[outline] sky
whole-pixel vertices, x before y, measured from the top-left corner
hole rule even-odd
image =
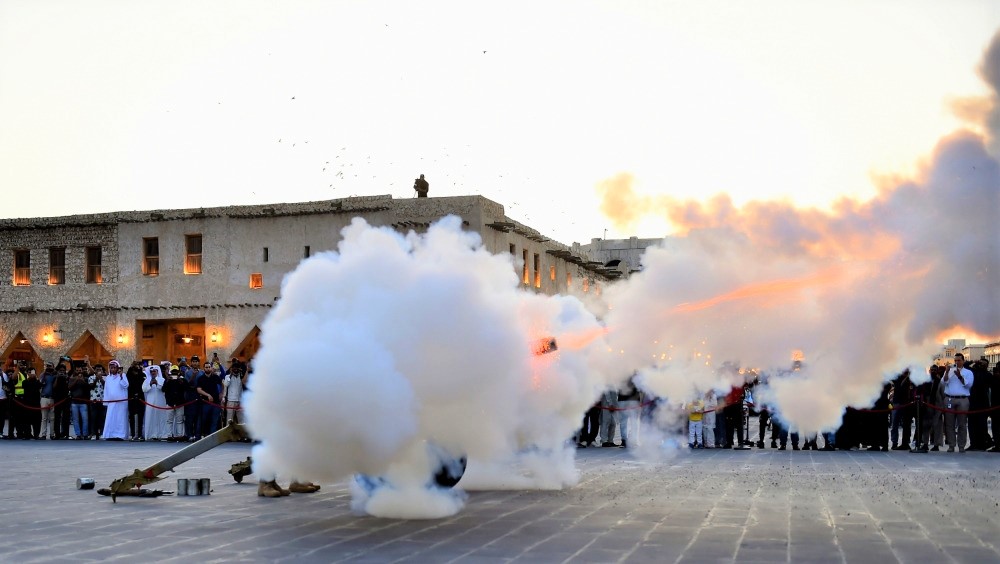
[[[884,181],[917,173],[940,139],[958,129],[980,127],[961,109],[990,92],[977,70],[983,51],[1000,25],[1000,3],[974,0],[963,2],[518,2],[120,2],[0,1],[0,180],[4,193],[0,217],[38,217],[125,210],[275,203],[380,194],[413,198],[413,178],[425,173],[433,196],[480,194],[504,205],[509,215],[566,244],[601,237],[658,237],[678,230],[663,216],[638,216],[631,222],[613,221],[602,207],[602,185],[625,174],[637,194],[706,201],[724,193],[738,206],[761,199],[827,209],[840,198],[870,199]]]

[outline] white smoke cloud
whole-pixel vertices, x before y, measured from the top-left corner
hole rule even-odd
[[[607,384],[587,360],[588,349],[569,349],[535,357],[532,344],[541,337],[601,333],[596,320],[575,297],[545,297],[520,290],[510,255],[493,255],[483,249],[477,234],[462,232],[460,219],[450,216],[434,224],[425,235],[401,235],[387,228],[374,228],[357,218],[345,230],[337,252],[322,253],[303,262],[282,284],[282,298],[262,326],[261,345],[246,406],[251,431],[262,443],[254,449],[256,472],[330,482],[358,473],[386,478],[392,486],[354,500],[361,510],[386,517],[440,517],[457,512],[465,498],[455,492],[426,488],[440,460],[435,450],[488,462],[519,461],[530,469],[524,476],[533,487],[561,487],[577,480],[571,453],[564,444],[580,424],[581,415]]]

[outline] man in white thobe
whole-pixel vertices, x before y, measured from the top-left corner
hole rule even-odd
[[[108,365],[109,373],[105,379],[104,394],[103,399],[107,408],[104,427],[103,440],[127,440],[129,431],[128,422],[128,380],[122,372],[118,360],[111,360]]]

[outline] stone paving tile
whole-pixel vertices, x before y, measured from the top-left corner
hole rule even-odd
[[[4,471],[0,475],[0,504],[9,520],[0,529],[0,560],[15,562],[299,562],[716,562],[1000,562],[1000,456],[990,453],[930,454],[847,452],[821,453],[766,450],[680,452],[662,462],[643,462],[624,449],[588,449],[577,452],[581,483],[562,492],[471,492],[466,510],[453,518],[425,521],[399,521],[352,515],[346,483],[324,485],[319,493],[276,500],[257,498],[252,476],[243,484],[234,484],[226,473],[230,464],[248,455],[247,445],[226,445],[185,464],[157,486],[173,491],[177,478],[211,478],[213,495],[150,499],[122,498],[116,505],[90,491],[75,491],[76,477],[93,477],[100,487],[137,467],[144,467],[175,451],[173,445],[152,443],[0,442]]]

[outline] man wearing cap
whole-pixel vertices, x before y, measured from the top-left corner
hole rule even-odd
[[[105,380],[104,395],[103,399],[107,410],[102,439],[107,440],[121,441],[127,439],[129,430],[128,423],[128,380],[121,371],[121,366],[117,360],[110,360],[109,365],[109,374]]]
[[[197,391],[197,381],[204,373],[200,370],[195,370],[188,366],[185,356],[180,358],[179,371],[180,377],[184,378],[187,384],[185,391],[185,406],[184,417],[185,433],[188,441],[194,441],[201,438],[201,414],[202,408],[200,395]]]
[[[172,408],[167,414],[168,441],[185,441],[184,414],[184,406],[187,381],[179,375],[179,367],[168,362],[166,366],[167,377],[163,385],[163,390],[166,404]]]

